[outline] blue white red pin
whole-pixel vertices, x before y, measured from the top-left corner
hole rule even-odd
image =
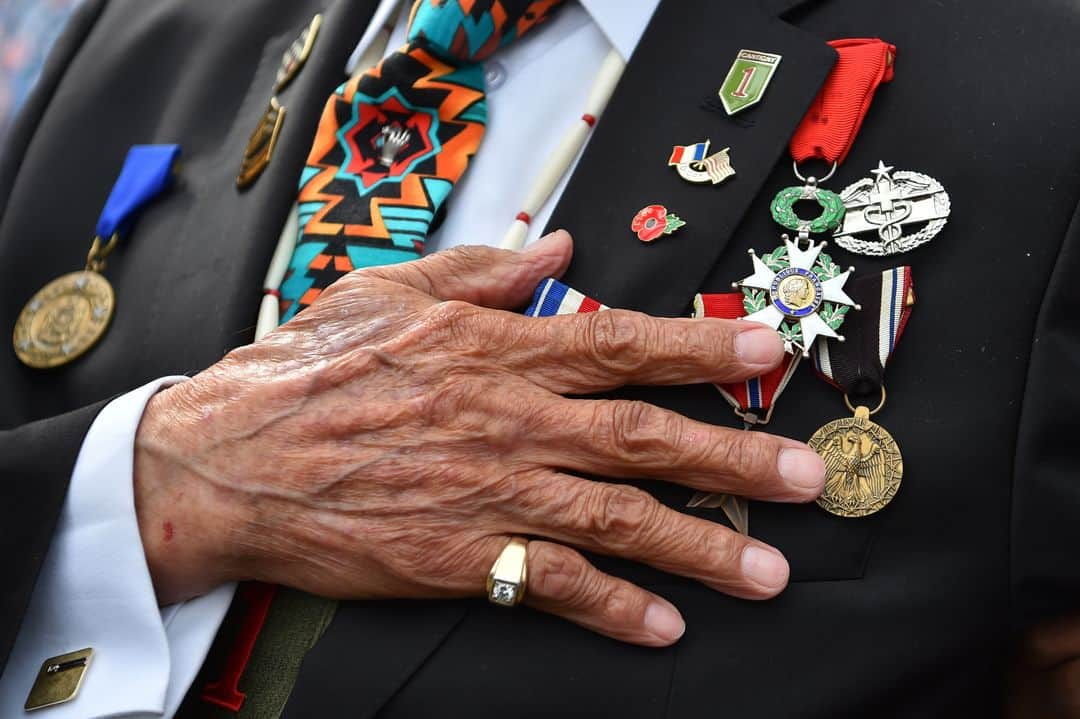
[[[709,150],[711,140],[707,140],[686,146],[674,146],[667,165],[675,167],[679,175],[685,180],[695,183],[707,183],[718,184],[734,175],[735,171],[731,164],[728,147],[710,155]]]

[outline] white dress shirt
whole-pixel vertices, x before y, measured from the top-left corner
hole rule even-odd
[[[76,700],[34,713],[44,719],[94,719],[108,717],[173,717],[203,661],[231,601],[234,585],[223,586],[198,599],[159,609],[141,545],[133,498],[133,440],[146,403],[157,390],[184,377],[158,379],[109,403],[92,425],[81,447],[59,523],[14,647],[0,681],[0,718],[24,716],[23,706],[41,663],[48,657],[93,646],[95,653]],[[462,244],[498,245],[519,210],[526,193],[565,131],[580,118],[595,71],[613,45],[627,60],[660,0],[580,0],[570,3],[544,25],[500,51],[485,63],[489,114],[486,133],[476,157],[448,200],[446,220],[427,244],[432,251]],[[393,12],[399,0],[383,0],[356,50],[359,54]],[[569,176],[568,172],[545,207],[533,216],[528,241],[540,235]],[[390,39],[390,49],[404,45],[408,13],[402,13]]]

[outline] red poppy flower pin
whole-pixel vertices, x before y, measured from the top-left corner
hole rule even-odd
[[[676,215],[668,213],[667,209],[661,205],[649,205],[637,212],[631,224],[631,228],[642,242],[651,242],[661,236],[670,234],[687,223]]]

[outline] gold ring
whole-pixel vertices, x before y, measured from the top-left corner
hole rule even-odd
[[[490,570],[487,580],[487,596],[489,601],[498,605],[511,607],[516,605],[524,598],[527,578],[526,550],[528,541],[519,537],[512,537],[504,548]]]

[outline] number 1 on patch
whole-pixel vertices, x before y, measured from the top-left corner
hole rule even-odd
[[[739,51],[719,91],[719,95],[726,112],[732,115],[755,104],[760,101],[782,57],[777,54],[744,49]]]

